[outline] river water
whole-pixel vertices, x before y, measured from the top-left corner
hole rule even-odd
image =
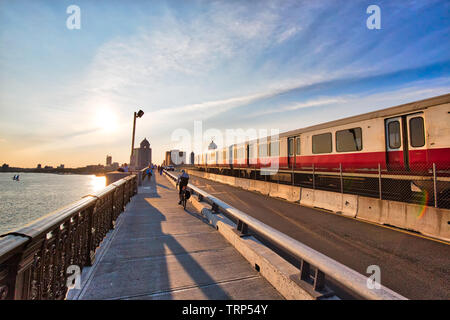
[[[23,226],[44,215],[80,199],[84,196],[100,190],[105,187],[106,182],[105,177],[97,177],[94,175],[66,175],[39,173],[0,173],[0,235],[12,230]],[[20,174],[20,181],[13,181],[12,179],[15,174]]]

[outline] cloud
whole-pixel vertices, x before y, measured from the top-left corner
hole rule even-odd
[[[297,26],[292,26],[294,27],[291,27],[280,34],[277,40],[278,43],[281,43],[287,40],[302,30],[302,28]]]
[[[314,107],[327,105],[346,102],[349,99],[346,97],[334,97],[336,98],[328,97],[321,97],[316,99],[310,100],[303,102],[293,103],[282,107],[276,106],[268,110],[260,111],[256,113],[245,116],[247,118],[258,116],[262,116],[277,113],[287,112],[294,111],[301,109]]]

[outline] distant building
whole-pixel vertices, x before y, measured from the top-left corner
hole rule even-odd
[[[39,163],[37,166],[37,169],[41,169],[42,167],[41,163],[40,165]]]
[[[190,164],[193,165],[194,163],[195,157],[194,152],[191,152],[190,157]]]
[[[173,165],[172,161],[171,160],[171,153],[170,151],[166,151],[165,156],[164,164],[165,166],[172,165]]]
[[[64,169],[64,164],[60,164],[61,165],[56,168],[60,169]]]
[[[152,151],[150,147],[150,144],[146,138],[143,138],[145,139],[141,141],[139,148],[135,148],[131,157],[130,162],[130,167],[136,170],[139,170],[144,168],[151,164],[152,160]]]
[[[111,166],[112,162],[112,156],[108,155],[106,157],[106,166]]]
[[[186,164],[186,152],[175,149],[176,150],[167,151],[166,153],[165,160],[165,164],[168,165],[179,165]]]
[[[212,140],[208,147],[208,150],[213,150],[217,149],[217,146]]]
[[[118,162],[114,162],[111,164],[111,168],[115,170],[119,168],[119,166],[120,166]]]

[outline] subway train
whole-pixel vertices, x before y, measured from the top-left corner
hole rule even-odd
[[[215,170],[219,173],[225,170],[245,173],[253,170],[257,172],[276,163],[278,178],[288,180],[296,173],[312,171],[325,176],[344,172],[348,176],[371,177],[383,174],[383,178],[390,177],[396,179],[408,179],[413,182],[411,189],[431,189],[430,179],[421,179],[420,176],[429,177],[436,174],[440,177],[449,177],[450,167],[450,94],[431,98],[312,126],[281,133],[276,138],[269,137],[252,140],[219,149],[209,150],[195,157],[195,166],[201,169]],[[447,188],[448,183],[439,184],[440,189]]]

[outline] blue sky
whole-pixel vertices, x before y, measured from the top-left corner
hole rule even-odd
[[[171,138],[173,131],[182,127],[192,132],[194,121],[202,121],[204,129],[260,128],[290,130],[450,92],[450,3],[446,1],[117,1],[110,0],[72,1],[0,1],[0,161],[19,166],[34,166],[38,163],[54,165],[78,166],[104,162],[106,154],[112,154],[113,161],[128,162],[131,139],[132,113],[141,107],[146,113],[137,123],[136,140],[150,139],[155,162],[161,162],[164,152],[177,145]],[[72,4],[79,5],[81,12],[81,30],[66,29],[66,8]],[[370,30],[366,27],[367,7],[374,4],[381,8],[381,30]]]

